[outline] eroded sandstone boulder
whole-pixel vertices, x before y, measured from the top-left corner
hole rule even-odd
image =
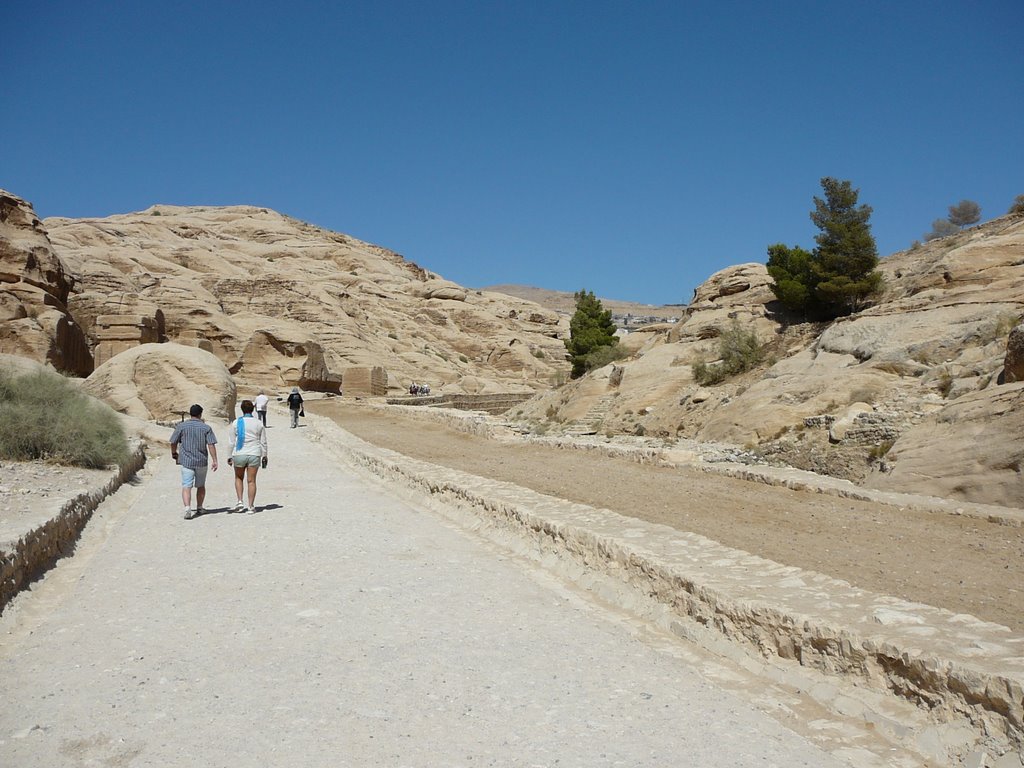
[[[301,335],[298,339],[290,336],[289,329],[279,327],[271,329],[259,329],[252,334],[243,352],[240,366],[232,372],[247,381],[274,388],[287,388],[298,386],[305,390],[339,393],[342,381],[341,372],[332,372],[321,345]]]
[[[199,348],[170,343],[140,345],[119,354],[97,368],[83,383],[85,391],[106,402],[117,411],[139,419],[169,423],[178,421],[182,412],[186,413],[192,403],[203,405],[205,419],[209,421],[234,419],[236,387],[230,372],[216,356]]]
[[[72,281],[52,247],[43,225],[28,202],[0,189],[0,351],[48,363],[60,371],[77,375],[86,375],[92,370],[93,361],[84,333],[68,311],[67,301]]]
[[[895,490],[1019,508],[1024,504],[1024,381],[967,394],[951,402],[898,439],[887,456],[884,470],[875,469],[866,479],[866,484],[884,490]]]

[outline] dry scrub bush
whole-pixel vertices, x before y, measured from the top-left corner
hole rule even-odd
[[[755,332],[743,330],[735,319],[728,330],[723,332],[719,341],[719,350],[720,362],[711,366],[701,360],[694,363],[692,369],[694,380],[702,386],[718,384],[730,377],[734,376],[751,369],[764,360],[765,356],[764,346],[760,343]]]
[[[58,374],[42,371],[17,377],[0,373],[0,458],[22,461],[40,459],[62,464],[99,468],[122,462],[128,455],[127,439],[117,414],[107,406],[87,396]]]

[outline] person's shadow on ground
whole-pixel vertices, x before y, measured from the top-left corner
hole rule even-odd
[[[196,517],[206,516],[216,514],[228,514],[234,512],[234,505],[212,508],[204,508],[202,515],[196,515]],[[268,511],[282,510],[285,506],[275,503],[263,505],[258,505],[255,510],[257,514]],[[236,513],[240,515],[245,513]]]
[[[206,516],[214,514],[220,514],[229,512],[232,507],[223,507],[212,508],[208,507],[204,507],[201,514],[196,513],[195,517],[199,517]]]

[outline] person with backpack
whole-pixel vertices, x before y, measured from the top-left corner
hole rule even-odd
[[[303,400],[298,387],[293,387],[287,399],[291,417],[291,428],[296,428],[298,425],[298,420],[299,416],[304,416]]]

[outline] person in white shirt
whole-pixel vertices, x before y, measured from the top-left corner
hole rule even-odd
[[[265,427],[267,424],[267,410],[269,402],[269,397],[261,390],[255,399],[255,408],[258,418]]]
[[[231,511],[255,514],[255,500],[257,489],[257,474],[260,468],[266,468],[268,461],[268,448],[265,425],[253,416],[254,404],[251,400],[243,400],[240,406],[243,414],[231,424],[232,433],[233,453],[227,462],[233,466],[235,477],[236,505]],[[243,503],[243,492],[247,487],[248,495],[248,504]]]

